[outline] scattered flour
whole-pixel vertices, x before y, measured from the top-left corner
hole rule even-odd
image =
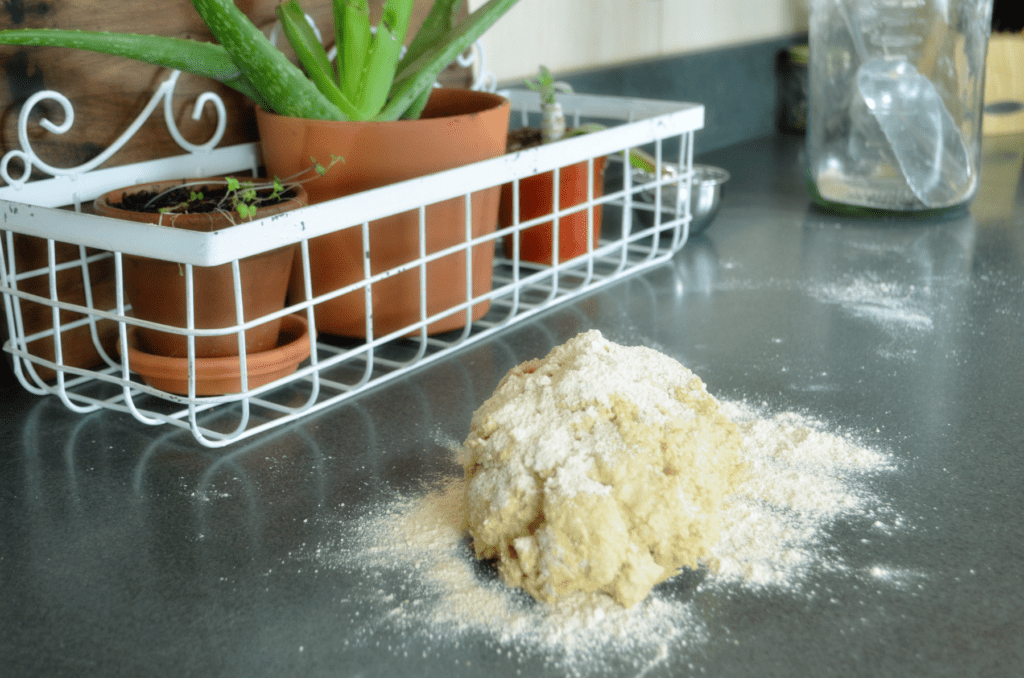
[[[656,587],[650,596],[627,610],[603,593],[569,595],[544,604],[500,581],[492,565],[477,561],[465,529],[465,480],[457,477],[415,496],[395,498],[337,527],[345,541],[324,544],[307,554],[318,566],[352,571],[369,582],[359,603],[367,618],[365,643],[381,628],[391,629],[388,636],[403,639],[390,651],[408,653],[410,647],[428,647],[438,654],[465,641],[520,660],[533,657],[575,676],[624,669],[640,676],[681,653],[694,652],[722,629],[711,629],[703,613],[721,596],[745,590],[800,596],[806,582],[823,573],[901,586],[914,579],[911,574],[892,571],[879,564],[866,569],[848,567],[834,549],[824,548],[831,526],[842,520],[865,521],[888,512],[883,501],[869,490],[868,478],[895,470],[889,455],[860,446],[852,435],[833,431],[808,416],[792,413],[768,415],[743,403],[721,402],[719,412],[734,423],[740,436],[739,456],[748,471],[719,506],[720,530],[703,567],[686,570]],[[886,534],[901,526],[900,517],[888,514],[887,523],[875,522]],[[442,440],[456,453],[458,444]]]
[[[537,657],[571,675],[591,675],[596,668],[624,667],[636,675],[668,659],[670,649],[677,651],[698,646],[708,639],[708,629],[690,601],[670,594],[654,595],[626,610],[609,596],[576,594],[558,599],[552,604],[541,604],[519,589],[512,589],[496,577],[492,567],[477,561],[464,531],[464,480],[456,478],[418,497],[396,499],[347,525],[355,530],[356,537],[334,546],[320,546],[312,556],[319,566],[356,570],[383,583],[367,588],[363,609],[378,609],[372,620],[368,618],[366,642],[381,625],[408,642],[457,647],[463,638],[487,644],[498,654],[507,651],[510,657]],[[404,578],[403,584],[387,583],[395,575]],[[393,646],[390,650],[403,653],[406,649]]]
[[[853,316],[870,320],[884,327],[892,334],[907,330],[926,332],[933,330],[936,301],[929,287],[903,284],[879,279],[870,275],[860,275],[834,284],[811,288],[808,293],[823,303],[836,304]]]
[[[716,284],[716,290],[769,289],[799,293],[822,304],[835,307],[845,315],[869,323],[883,332],[887,340],[878,344],[877,352],[880,357],[899,361],[914,360],[917,351],[912,348],[913,341],[935,331],[936,317],[941,317],[948,295],[948,288],[956,283],[937,278],[934,285],[926,283],[916,284],[886,279],[872,272],[843,276],[833,282],[813,284],[774,279],[760,280],[730,280]]]
[[[724,413],[738,424],[743,442],[742,457],[751,468],[722,508],[722,538],[712,551],[718,562],[715,580],[751,587],[791,586],[816,568],[841,567],[839,562],[826,563],[817,549],[826,527],[838,519],[878,508],[880,501],[859,482],[865,475],[893,469],[888,455],[861,447],[849,436],[826,432],[820,423],[796,413],[784,413],[762,419],[753,409],[741,404],[722,402]]]

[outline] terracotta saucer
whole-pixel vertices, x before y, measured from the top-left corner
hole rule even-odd
[[[310,355],[308,324],[304,317],[297,315],[285,315],[282,320],[276,348],[265,351],[247,354],[248,388],[253,389],[293,373],[301,362]],[[146,385],[174,394],[188,395],[188,361],[184,358],[172,358],[146,353],[139,348],[136,327],[131,325],[128,329],[129,366],[132,371],[139,374]],[[210,396],[241,392],[239,357],[233,356],[212,358],[201,358],[196,360],[196,396]]]

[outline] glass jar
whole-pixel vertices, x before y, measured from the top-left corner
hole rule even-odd
[[[967,204],[978,189],[981,152],[981,120],[986,49],[991,23],[992,0],[811,0],[810,29],[810,75],[807,144],[809,182],[815,202],[827,206],[903,212],[946,210]]]

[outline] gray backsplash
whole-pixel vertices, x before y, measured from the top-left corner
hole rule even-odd
[[[556,77],[571,84],[575,91],[582,93],[640,97],[701,103],[706,107],[705,126],[696,136],[695,150],[697,154],[773,133],[777,130],[776,95],[776,65],[779,53],[789,46],[806,40],[806,36],[796,35],[790,37],[703,52],[636,62],[610,67],[571,73],[555,73]],[[507,86],[522,86],[517,82]]]

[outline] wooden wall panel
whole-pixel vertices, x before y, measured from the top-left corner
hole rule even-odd
[[[71,50],[51,48],[0,47],[0,154],[18,147],[16,122],[23,102],[34,92],[49,88],[67,95],[75,108],[75,124],[69,132],[58,137],[33,124],[29,127],[34,148],[50,165],[73,166],[88,161],[109,145],[132,123],[169,71],[130,60]],[[150,0],[134,3],[87,0],[9,0],[0,4],[0,28],[39,27],[149,33],[205,40],[213,40],[188,0]],[[178,126],[186,138],[199,143],[207,139],[213,130],[213,115],[208,111],[198,123],[191,120],[193,101],[203,91],[216,91],[228,105],[229,129],[222,144],[254,140],[257,132],[250,102],[233,91],[207,79],[182,74],[177,87],[174,108]],[[156,112],[128,146],[106,164],[117,165],[182,153],[164,127],[162,113]],[[237,5],[267,31],[274,21],[275,0],[238,0]],[[327,34],[331,33],[331,0],[302,0],[302,5]],[[443,73],[442,82],[454,86],[467,86],[470,74],[456,66]],[[44,115],[59,123],[63,118],[58,105],[37,106],[31,115],[36,124]],[[418,28],[429,8],[429,0],[418,0],[412,26]],[[384,0],[371,0],[374,21],[378,16]]]

